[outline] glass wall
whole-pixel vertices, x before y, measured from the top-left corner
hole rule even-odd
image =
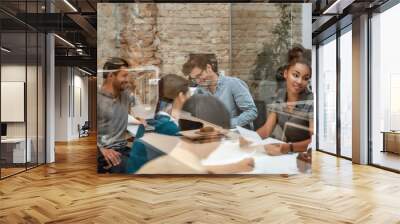
[[[203,4],[193,7],[192,17],[188,16],[186,8],[175,4],[160,4],[154,13],[147,13],[159,22],[143,41],[152,40],[159,43],[157,49],[149,49],[144,44],[133,48],[126,44],[140,42],[143,28],[150,19],[136,18],[132,11],[148,10],[145,4],[124,4],[98,4],[98,32],[100,36],[98,44],[98,78],[99,86],[98,105],[105,105],[107,93],[106,85],[112,86],[110,77],[117,75],[125,75],[135,80],[131,85],[137,88],[128,90],[138,99],[146,99],[146,86],[156,86],[152,106],[136,103],[131,112],[132,117],[151,118],[147,124],[157,124],[158,115],[164,115],[177,120],[186,120],[190,125],[175,123],[173,127],[181,125],[182,130],[196,132],[203,125],[215,125],[229,129],[236,129],[244,133],[250,132],[259,139],[273,138],[287,143],[266,147],[267,154],[286,154],[291,150],[302,153],[296,160],[305,157],[294,168],[306,173],[311,161],[311,155],[308,147],[313,127],[313,90],[311,86],[311,21],[311,5],[291,4]],[[177,141],[178,145],[156,145],[160,142],[156,138],[148,142],[155,150],[172,152],[177,147],[189,153],[177,158],[174,153],[166,153],[168,157],[184,163],[190,169],[170,170],[153,165],[159,159],[145,157],[143,167],[135,167],[128,173],[190,173],[193,165],[200,169],[210,163],[209,158],[217,158],[211,163],[222,164],[223,158],[213,157],[225,149],[224,140],[215,139],[220,147],[208,150],[211,156],[197,154],[198,150],[206,146],[200,138],[190,138],[188,143]],[[187,101],[186,105],[192,105],[200,94],[214,95],[221,105],[209,107],[205,116],[191,110],[191,106],[173,109],[178,95],[168,95],[170,91],[181,89],[172,85],[186,82],[184,77],[191,79],[192,93],[200,93]],[[109,139],[108,131],[118,128],[105,124],[107,120],[114,119],[107,111],[108,107],[98,107],[97,115],[99,156],[98,172],[121,172],[117,164],[109,164],[103,157],[107,157],[108,147],[116,139]],[[219,80],[232,79],[239,85],[227,87],[234,94],[225,99],[219,92]],[[120,59],[110,59],[111,56],[118,56],[134,63],[127,74],[126,70],[109,72],[109,65],[117,66],[125,63]],[[165,22],[164,16],[165,12],[177,18],[183,16],[189,18],[178,25]],[[272,171],[262,167],[260,170],[252,169],[244,172],[271,173],[288,172],[280,171],[276,165]],[[161,79],[157,82],[153,82],[157,76],[153,76],[142,84],[136,82],[140,76],[158,74]],[[111,29],[115,33],[132,30],[121,38],[108,34]],[[193,32],[177,32],[183,28],[188,29],[194,26]],[[131,135],[141,134],[137,128],[131,130]],[[195,149],[192,159],[184,156],[192,154],[190,149]],[[229,110],[227,113],[214,111],[214,109]],[[236,173],[239,171],[229,169],[225,173]],[[111,20],[108,12],[116,12]],[[196,121],[197,127],[188,121]],[[180,110],[186,110],[181,113],[172,113]],[[203,138],[208,142],[210,135]],[[237,127],[252,129],[247,131]],[[156,155],[152,151],[146,155]],[[196,165],[189,161],[199,161]],[[238,158],[230,157],[232,162]],[[137,24],[140,19],[145,22]],[[179,81],[168,81],[176,78]],[[271,17],[271,11],[275,16]],[[140,52],[152,52],[144,54]]]
[[[26,161],[27,157],[30,157],[30,153],[26,154],[26,129],[25,106],[25,98],[27,66],[26,65],[27,54],[26,47],[26,32],[12,32],[8,33],[2,32],[1,37],[2,54],[1,59],[1,104],[0,108],[1,112],[2,137],[0,146],[1,148],[1,171],[2,177],[7,176],[25,170]]]
[[[1,133],[0,156],[0,177],[3,178],[26,170],[41,164],[45,162],[45,82],[44,66],[45,64],[45,35],[34,28],[20,21],[16,17],[25,16],[25,12],[32,13],[36,13],[43,10],[41,1],[30,2],[26,5],[26,1],[19,1],[17,5],[15,2],[5,1],[0,4],[0,8],[8,10],[16,10],[9,14],[2,12],[0,14],[0,35],[1,55],[0,59],[1,73],[0,77],[1,85],[1,104],[0,108],[1,114]]]
[[[319,46],[318,51],[318,88],[317,92],[318,96],[318,131],[317,135],[318,141],[318,149],[324,151],[331,153],[336,153],[336,135],[337,131],[336,122],[336,99],[337,95],[336,86],[336,36],[333,36]]]
[[[398,56],[400,48],[399,40],[400,32],[397,28],[400,20],[400,4],[399,4],[379,14],[374,15],[371,20],[372,37],[371,60],[372,69],[371,76],[371,83],[370,114],[371,118],[370,133],[372,144],[371,162],[376,165],[386,167],[391,169],[400,170],[400,102],[399,98],[400,92],[400,72]]]
[[[351,26],[344,30],[342,35],[340,37],[340,154],[345,157],[352,158],[352,93],[352,37]]]

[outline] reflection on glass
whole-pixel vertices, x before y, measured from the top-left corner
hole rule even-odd
[[[318,125],[318,144],[319,149],[325,151],[336,154],[336,39],[333,40],[323,45],[319,46],[318,51],[318,88]]]
[[[155,29],[149,31],[147,22],[153,19],[144,18],[143,10],[148,10],[155,18],[167,12],[179,17],[187,11],[177,5],[166,4],[152,8],[145,4],[98,4],[98,24],[108,24],[97,27],[103,37],[99,39],[98,84],[98,146],[99,150],[98,171],[116,173],[289,173],[306,172],[311,162],[309,147],[313,130],[313,102],[310,82],[311,76],[311,41],[302,39],[305,35],[297,35],[306,30],[311,31],[311,24],[304,24],[302,18],[307,12],[307,7],[297,4],[218,4],[220,11],[215,12],[215,4],[203,4],[193,7],[195,17],[183,20],[178,25],[160,20]],[[150,65],[160,69],[159,80],[155,80],[152,73],[142,74],[131,70]],[[124,135],[125,125],[135,138],[131,147],[127,143]],[[194,28],[195,32],[169,32],[180,30],[180,26]],[[280,16],[271,20],[271,10]],[[112,21],[105,16],[107,12],[112,12]],[[105,36],[111,30],[119,35]]]
[[[45,80],[44,75],[45,55],[45,35],[13,18],[9,18],[1,13],[1,17],[9,22],[2,24],[1,30],[1,80],[1,87],[2,103],[0,108],[1,112],[2,130],[1,156],[0,165],[2,178],[9,175],[25,170],[25,167],[30,168],[45,162]],[[27,20],[39,18],[32,14],[44,12],[46,0],[39,1],[1,1],[0,6],[7,8],[7,10],[14,13],[20,18],[25,18],[24,13],[31,13]]]
[[[16,173],[25,170],[25,163],[31,161],[31,141],[26,141],[26,133],[25,106],[26,74],[26,45],[25,41],[26,35],[25,33],[2,33],[1,38],[2,47],[4,46],[11,51],[9,52],[1,51],[2,56],[1,67],[1,123],[6,126],[6,132],[2,138],[1,143],[1,154],[2,164],[1,173],[2,177],[8,176]]]
[[[397,5],[382,13],[375,15],[372,19],[372,66],[372,75],[371,86],[372,90],[371,101],[371,117],[372,124],[371,128],[372,138],[372,163],[400,171],[400,115],[399,106],[400,84],[400,70],[398,64],[398,53],[400,49],[396,36],[399,36],[399,30],[392,28],[397,26],[400,19],[400,5]]]

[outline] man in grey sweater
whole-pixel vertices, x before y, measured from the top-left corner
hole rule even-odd
[[[130,149],[127,145],[127,141],[125,137],[125,133],[128,121],[128,109],[134,102],[134,98],[128,89],[128,72],[125,70],[130,66],[126,60],[119,58],[110,58],[105,64],[103,68],[104,69],[102,86],[98,89],[97,98],[97,123],[98,121],[97,145],[99,150],[98,157],[98,172],[102,173],[106,172],[117,173],[124,173],[125,171],[126,164],[129,158]]]

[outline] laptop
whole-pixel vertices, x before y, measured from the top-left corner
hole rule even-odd
[[[282,141],[289,142],[296,142],[305,140],[310,138],[311,137],[309,127],[303,124],[301,124],[290,122],[286,122],[284,128],[283,132]]]

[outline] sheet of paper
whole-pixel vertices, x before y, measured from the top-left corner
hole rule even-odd
[[[139,121],[131,115],[128,115],[128,125],[131,124],[131,125],[135,123],[137,123],[135,124],[139,123]]]
[[[276,139],[271,138],[267,138],[263,140],[258,134],[257,132],[237,126],[236,128],[241,136],[247,140],[248,141],[253,142],[249,145],[252,146],[261,145],[274,144],[285,143],[281,141]]]
[[[139,127],[139,125],[128,124],[127,127],[128,132],[133,136],[135,137]]]
[[[240,135],[244,138],[249,141],[256,142],[262,141],[261,137],[259,136],[257,132],[237,126],[236,128]]]
[[[254,156],[257,150],[258,149],[247,150],[245,151],[240,149],[237,143],[226,141],[228,142],[224,142],[214,151],[205,159],[201,161],[203,165],[221,165],[225,164],[234,163],[246,158],[250,158]]]
[[[134,105],[136,106],[132,107],[132,111],[134,115],[134,116],[139,117],[145,119],[149,119],[154,118],[155,111],[155,107],[150,105],[144,104],[140,104],[142,105]]]
[[[202,165],[223,165],[238,162],[246,158],[253,158],[255,165],[254,169],[250,172],[245,172],[248,174],[295,174],[299,172],[296,163],[296,159],[297,153],[293,154],[277,156],[270,156],[266,154],[262,147],[256,147],[252,150],[241,150],[237,143],[229,142],[224,142],[213,152],[205,159],[201,161]]]
[[[267,138],[258,142],[253,143],[254,146],[254,144],[256,145],[260,145],[275,144],[280,144],[285,142],[272,138]]]

